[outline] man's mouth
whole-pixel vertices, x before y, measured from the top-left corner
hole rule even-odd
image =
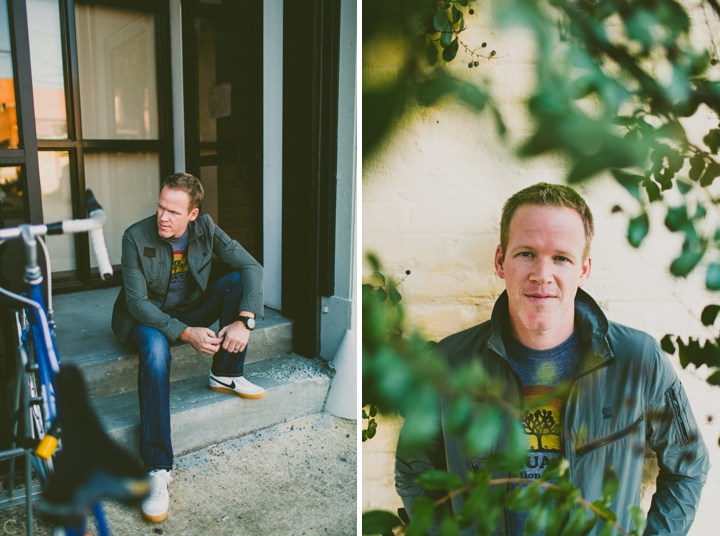
[[[526,293],[525,296],[530,299],[534,301],[544,301],[555,298],[556,297],[555,295],[540,293]]]

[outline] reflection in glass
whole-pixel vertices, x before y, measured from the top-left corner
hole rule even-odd
[[[25,222],[22,171],[21,166],[11,166],[7,167],[0,167],[0,227],[11,227],[19,224]]]
[[[217,120],[210,117],[209,97],[210,89],[216,84],[216,25],[214,20],[196,18],[195,23],[198,57],[198,79],[199,101],[198,100],[200,142],[217,142]]]
[[[153,14],[75,3],[76,23],[83,135],[87,139],[158,139],[157,95],[155,50],[155,22]]]
[[[26,221],[24,206],[23,186],[24,182],[24,168],[19,166],[12,166],[8,167],[0,167],[0,228],[16,226]],[[24,247],[19,240],[12,240],[0,244],[0,284],[17,292],[24,288],[23,279],[24,264],[18,261],[25,256]]]
[[[92,189],[99,202],[103,206],[108,219],[104,227],[104,234],[111,262],[116,265],[121,263],[121,242],[124,231],[132,224],[155,213],[158,198],[160,181],[159,156],[155,153],[85,153],[86,186]],[[96,259],[91,254],[91,266],[97,267]]]
[[[7,0],[0,0],[0,149],[19,148],[19,140],[14,83],[14,74],[9,27]]]
[[[64,139],[68,137],[60,27],[58,0],[27,0],[27,6],[33,89],[37,134],[38,139]]]
[[[69,152],[39,151],[38,158],[42,195],[43,217],[45,223],[49,223],[72,218],[72,197],[69,158]],[[48,236],[46,241],[49,250],[53,272],[72,270],[76,269],[75,254],[75,243],[73,235]]]

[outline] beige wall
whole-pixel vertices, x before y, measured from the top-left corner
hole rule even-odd
[[[567,168],[558,156],[519,161],[511,146],[528,134],[530,125],[522,104],[533,84],[533,43],[521,31],[498,32],[476,15],[464,39],[470,44],[488,41],[488,48],[497,50],[497,58],[471,70],[461,53],[451,69],[455,75],[490,79],[510,131],[510,146],[498,140],[490,115],[477,115],[456,104],[414,110],[404,117],[384,148],[363,162],[363,251],[378,253],[387,274],[400,279],[407,268],[413,272],[399,287],[411,321],[433,341],[486,320],[504,285],[493,270],[493,252],[499,241],[499,219],[503,202],[515,192],[538,181],[563,182]],[[658,205],[651,213],[651,232],[640,249],[632,249],[625,238],[628,218],[639,212],[637,202],[610,178],[605,177],[576,188],[585,196],[596,218],[596,236],[592,246],[593,268],[587,291],[597,300],[610,319],[645,331],[660,339],[665,333],[699,336],[716,336],[718,331],[703,327],[698,318],[705,304],[720,301],[720,296],[703,291],[704,271],[696,271],[687,280],[671,278],[666,268],[680,250],[681,238],[663,229],[664,211]],[[717,505],[720,501],[720,390],[705,384],[706,371],[683,371],[673,358],[712,457],[713,466],[691,534],[698,536],[715,532],[720,518]],[[394,447],[400,424],[399,418],[380,418],[377,437],[363,444],[362,510],[381,508],[393,511],[402,505],[393,488]],[[396,61],[392,42],[363,51],[363,83],[366,87],[394,77]],[[718,118],[705,108],[689,122],[700,130],[717,126]],[[623,213],[611,214],[613,205],[621,205]],[[484,1],[475,12],[486,13]],[[716,418],[708,424],[708,414]]]

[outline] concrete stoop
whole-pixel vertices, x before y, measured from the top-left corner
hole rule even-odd
[[[243,399],[235,395],[211,391],[208,387],[208,372],[213,357],[196,352],[190,345],[184,344],[172,348],[171,385],[170,399],[173,447],[175,454],[187,453],[205,446],[279,424],[286,421],[322,411],[330,385],[331,373],[321,359],[310,360],[292,353],[292,322],[273,310],[266,309],[264,319],[260,319],[251,337],[245,368],[245,377],[266,389],[267,397],[257,400]],[[57,322],[56,339],[62,362],[78,365],[82,371],[97,413],[106,430],[122,445],[132,453],[138,453],[140,420],[137,387],[138,356],[134,351],[121,345],[115,338],[110,328],[112,308],[119,289],[113,288],[56,296],[53,305]]]

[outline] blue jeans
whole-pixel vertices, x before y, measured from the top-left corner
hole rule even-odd
[[[171,470],[173,463],[173,454],[171,440],[169,399],[170,387],[170,343],[159,330],[136,323],[130,334],[131,339],[139,348],[138,388],[141,422],[140,455],[147,471],[162,469]],[[208,285],[195,308],[185,311],[170,310],[167,314],[192,327],[208,327],[219,319],[220,329],[237,320],[242,293],[242,281],[239,273],[233,272]],[[214,356],[211,370],[214,375],[238,377],[243,375],[243,367],[247,352],[247,345],[242,352],[232,353],[221,348]]]

